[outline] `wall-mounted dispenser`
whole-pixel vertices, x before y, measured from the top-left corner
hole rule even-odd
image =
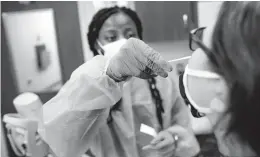
[[[9,52],[10,52],[11,63],[13,68],[13,74],[15,78],[19,93],[24,92],[44,92],[55,91],[59,90],[62,85],[62,80],[60,64],[58,52],[57,38],[56,34],[54,17],[54,13],[52,9],[38,9],[40,10],[35,10],[12,12],[3,13],[2,16],[3,18],[4,28],[7,40]]]

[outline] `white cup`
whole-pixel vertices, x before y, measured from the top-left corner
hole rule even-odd
[[[33,120],[39,120],[40,116],[42,116],[42,103],[38,95],[37,95],[33,93],[27,92],[19,95],[13,100],[13,103],[18,113],[23,117]]]

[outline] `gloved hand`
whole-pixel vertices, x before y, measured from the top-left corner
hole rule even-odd
[[[151,142],[150,145],[143,147],[143,150],[147,150],[149,149],[156,150],[157,157],[158,156],[165,157],[169,157],[173,156],[177,141],[175,141],[174,137],[172,135],[169,131],[165,130],[160,132],[159,133]]]
[[[106,74],[111,78],[118,82],[126,80],[129,77],[133,76],[138,77],[143,79],[147,79],[154,76],[159,75],[163,77],[167,77],[168,75],[167,71],[168,72],[172,71],[172,67],[168,62],[163,59],[161,55],[146,44],[142,41],[138,39],[134,38],[130,38],[121,48],[119,53],[112,57],[107,67]]]
[[[147,146],[142,149],[148,150],[146,149],[155,150],[158,154],[158,156],[167,157],[175,156],[182,157],[190,157],[194,156],[198,154],[200,150],[199,144],[195,136],[191,130],[181,127],[183,126],[178,125],[174,125],[168,129],[160,132],[155,138],[155,139],[151,141],[150,145]]]

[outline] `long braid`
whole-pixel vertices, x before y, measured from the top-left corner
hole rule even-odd
[[[163,124],[162,113],[164,113],[164,109],[162,105],[162,101],[159,90],[156,87],[156,82],[155,78],[149,78],[148,80],[149,86],[153,99],[154,102],[156,106],[156,113],[158,120],[158,121],[160,125],[160,129],[163,129]]]
[[[143,30],[141,22],[137,14],[137,13],[130,9],[125,7],[121,7],[115,6],[108,8],[104,8],[98,11],[93,18],[89,26],[89,30],[87,35],[88,39],[89,46],[94,55],[94,56],[99,54],[98,53],[96,49],[95,44],[99,35],[99,32],[104,22],[112,15],[117,13],[122,12],[129,16],[134,22],[136,25],[137,30],[139,39],[142,39],[142,34]],[[157,88],[156,87],[156,82],[155,78],[149,78],[148,81],[149,86],[153,100],[156,105],[156,114],[161,127],[162,128],[163,127],[162,112],[164,112],[164,110],[162,106],[162,100],[159,92]],[[121,99],[111,108],[110,112],[110,116],[111,115],[111,111],[120,109],[120,105],[122,101]],[[109,123],[112,121],[111,116],[107,119]]]

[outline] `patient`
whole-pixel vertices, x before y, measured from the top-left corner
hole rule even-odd
[[[207,28],[201,28],[191,31],[190,49],[195,50],[183,75],[181,78],[182,95],[186,102],[190,106],[192,114],[192,128],[197,133],[208,133],[213,132],[216,136],[219,145],[219,149],[223,156],[252,157],[259,155],[260,147],[259,131],[260,132],[258,119],[256,117],[260,114],[259,105],[259,79],[259,69],[260,49],[259,42],[260,36],[259,32],[260,24],[260,2],[224,2],[219,13],[218,18],[215,24]],[[202,41],[198,36],[204,29]],[[196,45],[198,48],[194,49],[192,45]]]

